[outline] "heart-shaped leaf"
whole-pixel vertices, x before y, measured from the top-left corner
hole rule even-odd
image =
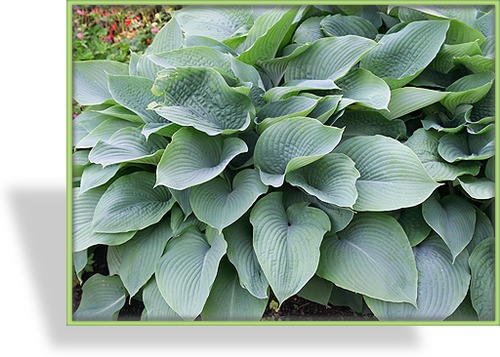
[[[457,195],[448,195],[439,200],[439,194],[434,194],[423,203],[422,210],[423,217],[427,223],[443,240],[449,248],[454,260],[464,249],[472,239],[474,233],[474,229],[476,221],[476,214],[473,206],[466,200]]]
[[[469,287],[470,277],[468,263],[468,255],[465,250],[453,261],[448,249],[439,237],[433,235],[414,248],[414,252],[418,274],[417,307],[407,303],[392,303],[365,297],[365,301],[370,309],[379,320],[411,321],[430,320],[443,320],[454,312],[464,299]]]
[[[332,282],[339,287],[368,296],[386,301],[416,303],[417,293],[417,270],[409,242],[403,229],[394,218],[382,213],[361,213],[356,216],[348,227],[337,235],[327,235],[321,247],[321,258],[318,270],[318,275]]]
[[[339,142],[342,134],[342,129],[323,125],[318,120],[309,118],[296,117],[283,120],[273,125],[264,131],[257,141],[255,148],[254,157],[255,166],[259,169],[261,178],[263,183],[277,187],[283,185],[285,174],[290,172],[313,162],[332,151]]]
[[[178,237],[171,240],[167,245],[165,253],[161,258],[156,267],[156,279],[161,294],[171,308],[185,320],[193,320],[200,314],[207,299],[212,285],[215,280],[220,260],[225,253],[227,245],[222,235],[217,235],[210,245],[206,237],[195,228],[190,228]]]
[[[470,286],[472,304],[477,313],[480,320],[495,320],[495,242],[494,238],[488,238],[481,242],[473,251],[469,258],[469,263],[471,270],[472,277]]]
[[[193,212],[199,220],[206,223],[222,232],[223,229],[233,223],[245,213],[253,204],[259,196],[267,192],[267,186],[262,183],[256,170],[246,169],[238,173],[234,178],[231,186],[225,179],[218,177],[198,186],[194,187],[190,196],[190,202]]]
[[[182,318],[170,307],[162,296],[158,288],[157,283],[154,277],[144,286],[142,297],[143,302],[145,307],[141,316],[141,320],[146,321],[169,321],[182,320]]]
[[[382,136],[377,135],[353,137],[340,144],[333,152],[343,153],[350,157],[355,163],[356,168],[361,175],[356,182],[356,187],[358,191],[358,198],[353,207],[358,211],[388,211],[406,207],[411,207],[421,203],[439,186],[429,175],[418,158],[413,151],[396,140]]]
[[[244,141],[238,138],[218,136],[219,137],[210,137],[206,134],[199,132],[191,128],[182,128],[173,135],[171,143],[168,145],[157,167],[157,185],[163,185],[172,189],[181,190],[206,182],[219,175],[234,157],[241,153],[247,152],[248,148]]]
[[[319,248],[324,234],[331,229],[330,222],[327,215],[317,208],[308,207],[308,203],[298,203],[291,206],[287,209],[283,206],[283,192],[273,192],[260,199],[251,211],[250,220],[254,228],[253,237],[253,243],[256,255],[264,273],[274,293],[281,304],[287,299],[298,292],[315,273],[319,260]]]
[[[331,153],[324,156],[320,159],[308,165],[291,172],[286,177],[287,182],[304,190],[308,193],[316,197],[321,201],[343,207],[352,207],[356,201],[358,195],[355,184],[360,175],[356,169],[353,161],[347,155],[335,153]]]

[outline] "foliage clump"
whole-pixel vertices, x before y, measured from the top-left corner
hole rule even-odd
[[[74,316],[75,320],[115,320],[126,302],[136,298],[144,304],[141,320],[260,320],[271,295],[279,305],[296,295],[317,303],[348,306],[358,311],[371,311],[379,320],[494,320],[495,312],[493,203],[495,194],[494,139],[494,16],[492,8],[481,6],[443,7],[379,6],[191,7],[176,11],[144,53],[132,53],[128,65],[110,60],[75,61],[73,67],[74,99],[86,109],[73,121],[73,265],[79,279],[94,248],[106,246],[108,275],[94,274],[84,281],[82,301]]]

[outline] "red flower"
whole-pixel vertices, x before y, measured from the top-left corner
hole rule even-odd
[[[131,21],[132,20],[128,19],[126,21],[125,19],[125,24],[127,27],[131,25]]]

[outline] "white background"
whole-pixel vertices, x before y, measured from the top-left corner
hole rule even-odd
[[[127,355],[174,352],[226,355],[282,355],[310,355],[317,352],[324,352],[328,355],[371,356],[477,356],[499,352],[500,328],[494,327],[180,327],[66,327],[65,322],[66,300],[65,277],[65,215],[66,85],[65,71],[66,65],[66,2],[61,0],[49,1],[3,1],[0,21],[1,47],[0,113],[1,147],[1,228],[0,312],[2,331],[1,350],[16,356],[32,354],[50,356]]]

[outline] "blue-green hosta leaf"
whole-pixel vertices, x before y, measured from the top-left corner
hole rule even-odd
[[[197,46],[195,47],[190,47],[182,48],[177,50],[149,55],[148,58],[153,62],[162,67],[169,68],[180,66],[196,66],[214,68],[219,68],[232,75],[230,56],[224,54],[212,48],[208,47]]]
[[[144,287],[142,296],[142,300],[144,304],[144,309],[140,320],[147,321],[173,321],[182,320],[182,318],[170,307],[162,296],[159,290],[155,277],[153,277]]]
[[[495,182],[485,177],[476,177],[468,175],[457,178],[462,188],[466,191],[469,196],[473,198],[482,200],[489,199],[495,197]]]
[[[427,116],[421,121],[424,129],[427,130],[433,129],[439,132],[448,133],[457,133],[463,130],[469,120],[473,107],[468,104],[464,104],[457,107],[452,115],[448,115],[442,112],[438,111],[431,114]]]
[[[470,26],[464,22],[456,19],[451,19],[449,29],[447,33],[445,43],[453,45],[458,44],[467,43],[477,41],[481,45],[485,40],[485,38],[480,31]]]
[[[381,135],[352,137],[339,145],[334,152],[347,154],[355,163],[356,168],[360,173],[360,177],[356,182],[356,187],[358,191],[358,198],[353,207],[355,211],[388,211],[406,207],[411,207],[421,203],[439,186],[428,174],[420,160],[413,151],[396,140],[383,136]]]
[[[380,45],[376,47],[365,56],[361,61],[361,67],[369,70],[377,76],[385,80],[391,88],[398,88],[408,83],[424,70],[435,57],[444,42],[449,25],[449,21],[416,21],[409,24],[398,32],[384,35],[379,42]],[[432,41],[428,42],[431,37]]]
[[[92,148],[100,141],[106,142],[117,132],[122,129],[127,128],[137,128],[140,124],[116,118],[110,117],[104,121],[91,131],[74,145],[75,148]]]
[[[278,87],[274,87],[268,90],[263,96],[264,99],[269,102],[272,102],[291,97],[296,95],[300,92],[305,91],[328,91],[334,89],[341,89],[330,79],[323,79],[317,80],[311,79],[313,80],[294,80],[287,83],[283,86]]]
[[[174,17],[179,23],[183,31],[188,35],[197,35],[209,37],[219,41],[223,41],[232,37],[238,36],[237,32],[242,29],[250,27],[253,23],[252,16],[252,11],[251,7],[232,7],[226,6],[222,7],[206,6],[187,6],[182,9],[175,12]]]
[[[222,75],[214,69],[201,67],[180,67],[162,80],[162,88],[165,93],[165,101],[152,107],[161,116],[170,121],[183,126],[191,126],[210,135],[230,134],[247,129],[255,110],[251,101],[248,96],[249,88],[241,87],[235,88],[228,86]]]
[[[194,227],[201,231],[205,230],[207,226],[206,224],[200,221],[193,215],[183,215],[182,210],[178,205],[174,205],[171,211],[171,226],[173,234],[173,237],[177,237],[184,233],[187,230]]]
[[[79,150],[72,153],[72,165],[73,177],[81,177],[85,168],[90,164],[89,157],[89,150]]]
[[[401,210],[401,213],[398,221],[404,230],[409,241],[411,246],[413,247],[421,243],[430,233],[432,229],[425,221],[423,217],[421,205]]]
[[[480,55],[476,55],[472,56],[467,55],[465,56],[457,57],[453,59],[453,63],[457,65],[462,65],[466,67],[466,68],[473,73],[492,72],[494,71],[495,61],[493,57],[488,57]]]
[[[470,134],[466,133],[454,134],[447,134],[440,138],[438,148],[439,155],[446,161],[451,163],[459,161],[480,160],[491,158],[495,153],[495,125],[491,125],[479,134]]]
[[[381,300],[396,302],[407,302],[415,305],[417,297],[417,271],[410,244],[403,229],[394,218],[386,214],[378,213],[359,213],[345,230],[338,233],[339,237],[333,234],[325,238],[321,247],[321,257],[318,269],[318,275],[342,288]]]
[[[100,104],[112,98],[108,88],[107,74],[122,75],[128,74],[128,68],[126,64],[114,61],[104,60],[96,60],[92,61],[77,61],[73,62],[73,97],[80,105],[89,105]]]
[[[357,68],[345,76],[336,83],[341,88],[343,97],[339,106],[339,111],[348,105],[355,103],[374,109],[387,109],[391,96],[391,92],[389,87],[385,81],[374,75],[368,70]]]
[[[98,110],[97,112],[103,114],[120,119],[126,120],[134,123],[138,123],[140,124],[144,123],[143,119],[137,115],[137,114],[126,108],[121,105],[116,104],[118,105],[113,105],[102,110]]]
[[[488,238],[483,241],[474,249],[469,258],[469,263],[472,275],[470,288],[472,304],[477,313],[480,320],[495,320],[495,238]]]
[[[315,16],[308,18],[299,25],[294,34],[292,41],[295,43],[303,44],[307,43],[311,43],[326,36],[325,35],[320,26],[321,21],[326,17],[322,16]]]
[[[476,175],[479,173],[481,163],[472,161],[470,162],[460,162],[452,164],[442,159],[438,152],[439,141],[442,135],[434,131],[428,131],[422,128],[415,131],[405,144],[414,151],[432,178],[437,181],[453,181],[458,177],[465,174]]]
[[[212,48],[222,53],[229,54],[233,56],[237,56],[236,52],[231,48],[225,44],[219,41],[212,38],[200,35],[187,35],[184,39],[184,47],[196,47],[200,46]]]
[[[250,64],[254,64],[259,61],[270,59],[274,58],[282,43],[291,27],[296,23],[295,19],[299,11],[299,7],[285,8],[287,7],[277,7],[261,15],[256,19],[254,24],[249,31],[246,39],[242,46],[243,52],[239,55],[238,59],[243,62]]]
[[[165,253],[160,259],[156,267],[156,277],[158,286],[162,296],[170,307],[185,320],[193,320],[200,314],[207,299],[211,288],[215,280],[220,260],[226,252],[227,245],[222,235],[216,235],[214,240],[209,244],[206,237],[196,229],[190,228],[178,237],[171,240],[167,245]]]
[[[455,311],[449,316],[444,321],[478,321],[478,317],[476,312],[473,308],[469,293]]]
[[[442,104],[449,110],[452,112],[461,104],[472,104],[477,102],[486,96],[492,86],[495,76],[494,72],[486,72],[482,73],[470,74],[459,79],[446,88],[446,91],[449,92],[447,96],[441,100]]]
[[[319,100],[302,96],[294,96],[287,99],[271,102],[263,106],[258,112],[255,121],[258,126],[258,131],[261,132],[275,123],[287,118],[302,116],[306,116],[314,109]]]
[[[324,235],[331,228],[328,216],[317,208],[308,207],[308,203],[297,203],[285,209],[283,202],[283,192],[273,192],[260,199],[255,205],[251,212],[250,219],[254,229],[253,234],[253,245],[260,265],[275,295],[279,301],[280,305],[287,299],[298,292],[314,274],[317,268],[320,256],[319,248]]]
[[[255,167],[259,169],[262,182],[267,185],[278,187],[282,185],[284,181],[285,174],[314,162],[333,150],[340,140],[342,134],[342,130],[334,127],[325,126],[315,119],[302,117],[291,118],[285,119],[273,125],[264,131],[257,141],[255,148],[254,159]]]
[[[88,263],[88,253],[87,249],[82,251],[72,253],[72,260],[74,271],[75,274],[80,284],[82,283],[82,275]]]
[[[418,87],[424,87],[433,88],[444,91],[448,86],[461,77],[460,71],[454,71],[447,73],[443,73],[435,69],[430,66],[428,66],[414,79],[408,84],[410,85]]]
[[[447,73],[455,68],[455,64],[461,64],[456,62],[456,58],[460,58],[464,56],[469,56],[482,55],[480,47],[477,42],[473,42],[455,45],[450,45],[444,44],[434,60],[431,64],[432,67],[444,73]]]
[[[149,104],[158,99],[151,91],[154,81],[150,79],[142,77],[109,75],[108,80],[109,91],[116,102],[140,116],[145,123],[153,123],[164,122],[165,120],[152,110],[147,109]]]
[[[317,119],[322,123],[327,122],[330,117],[335,113],[338,107],[342,97],[341,95],[328,95],[319,98],[316,105],[312,111],[306,116]]]
[[[360,59],[372,50],[376,46],[375,42],[367,38],[351,35],[346,36],[325,38],[316,41],[306,48],[307,49],[289,61],[285,74],[285,82],[289,82],[295,80],[303,80],[307,79],[319,80],[323,80],[327,79],[334,80],[338,79],[345,75]]]
[[[314,275],[306,284],[297,294],[299,296],[305,299],[322,305],[327,306],[332,292],[333,287],[332,283],[324,279],[319,277],[318,275]]]
[[[169,190],[186,217],[188,216],[192,213],[192,209],[189,200],[189,198],[191,194],[191,188],[189,188],[182,190],[178,190],[169,188]]]
[[[206,223],[212,227],[216,228],[221,232],[226,227],[232,224],[244,214],[253,204],[259,196],[267,192],[267,186],[261,182],[258,171],[251,169],[245,169],[237,174],[234,178],[232,184],[228,182],[223,178],[217,177],[207,182],[193,188],[190,197],[190,202],[193,212],[199,220]]]
[[[495,39],[494,35],[489,35],[481,45],[481,50],[483,55],[489,58],[494,58],[496,53],[495,48]]]
[[[78,308],[74,313],[72,318],[76,321],[106,321],[117,320],[119,311],[125,305],[125,289],[119,277],[115,276],[104,276],[100,274],[95,274],[88,279],[83,285],[82,299]]]
[[[327,16],[321,23],[321,28],[326,35],[335,37],[349,35],[355,35],[371,39],[375,39],[378,32],[377,28],[369,21],[359,16],[344,16],[339,14]]]
[[[89,190],[100,186],[105,184],[115,176],[121,166],[120,164],[113,165],[102,167],[101,165],[91,164],[85,168],[82,174],[81,179],[79,194],[81,194]]]
[[[417,307],[407,303],[392,303],[365,297],[365,301],[370,309],[378,319],[383,320],[416,321],[423,320],[443,320],[454,312],[464,299],[469,287],[470,278],[467,252],[463,252],[453,261],[448,249],[441,239],[434,235],[425,240],[418,246],[413,248],[418,272]]]
[[[247,152],[248,148],[244,141],[238,138],[230,137],[211,137],[206,134],[197,131],[191,128],[182,128],[172,136],[172,141],[165,150],[157,168],[157,185],[163,185],[176,190],[182,190],[208,181],[219,175],[234,157],[241,153]]]
[[[483,15],[478,17],[475,21],[475,23],[478,27],[483,35],[487,37],[494,36],[495,32],[495,13],[494,9],[490,9]]]
[[[216,278],[210,291],[210,294],[205,304],[201,313],[202,319],[206,321],[246,321],[253,320],[258,321],[261,319],[267,304],[267,299],[258,299],[241,286],[235,269],[225,258],[221,263]]]
[[[169,220],[162,220],[157,224],[140,231],[136,233],[132,239],[121,245],[116,246],[117,253],[121,259],[118,274],[122,281],[130,296],[133,297],[139,290],[152,276],[155,270],[156,264],[161,256],[168,241],[172,236],[172,232]]]
[[[159,161],[164,149],[167,145],[167,140],[159,135],[151,135],[147,141],[139,129],[131,127],[119,130],[106,141],[99,141],[90,152],[89,159],[92,163],[99,164],[104,167],[121,163],[131,162],[136,163],[142,163],[156,165]]]
[[[428,17],[431,18],[458,19],[466,23],[472,24],[476,18],[478,12],[476,8],[472,6],[458,6],[454,5],[450,6],[442,5],[427,6],[423,5],[414,6],[402,5],[406,8],[412,9],[430,16]]]
[[[148,46],[145,52],[146,55],[161,53],[178,49],[183,45],[183,37],[182,30],[179,23],[175,17],[169,20],[158,32],[153,39],[152,43]]]
[[[347,155],[336,153],[331,153],[324,156],[318,160],[308,165],[291,172],[287,174],[286,181],[291,184],[301,188],[311,195],[316,197],[323,202],[329,203],[342,207],[352,207],[356,201],[358,195],[355,184],[360,175],[356,169],[353,161]]]
[[[145,137],[148,140],[151,134],[156,134],[161,136],[170,137],[177,131],[182,127],[182,126],[169,122],[167,123],[146,123],[142,128],[141,132]]]
[[[341,288],[336,286],[333,283],[332,292],[329,299],[329,303],[334,306],[347,306],[355,312],[359,314],[363,313],[364,308],[363,297],[362,295]]]
[[[141,171],[127,175],[122,176],[113,182],[102,196],[96,207],[93,223],[93,231],[105,233],[120,233],[140,230],[156,223],[173,207],[174,200],[166,187],[155,187],[155,174],[144,171]]]
[[[132,231],[125,233],[117,233],[113,234],[92,232],[92,224],[96,207],[106,189],[105,187],[99,187],[80,194],[80,187],[73,188],[72,224],[72,246],[73,252],[79,252],[97,244],[114,245],[122,244],[132,238],[136,232]]]
[[[394,138],[396,139],[406,137],[406,125],[402,120],[396,119],[391,120],[387,118],[379,112],[375,111],[361,110],[346,110],[343,115],[334,121],[334,125],[338,127],[344,128],[343,137],[344,139],[356,136],[365,136],[378,134]]]
[[[417,110],[445,99],[449,94],[449,93],[427,89],[414,87],[403,87],[391,91],[391,99],[388,105],[388,112],[382,112],[389,119],[393,119],[398,118]]]
[[[249,212],[236,222],[224,230],[224,235],[228,245],[227,250],[227,256],[229,260],[235,267],[238,273],[241,286],[250,292],[254,296],[259,299],[264,299],[268,297],[268,289],[269,285],[257,259],[253,246],[252,226],[249,220]]]
[[[474,229],[476,221],[476,213],[473,206],[465,199],[456,195],[450,195],[443,197],[440,201],[439,195],[434,194],[422,204],[422,213],[425,220],[430,227],[441,237],[448,247],[452,255],[453,261],[455,261],[456,257],[462,252],[472,239],[474,233]]]
[[[494,229],[492,223],[490,219],[483,211],[476,207],[474,207],[476,214],[476,221],[473,238],[467,247],[469,254],[474,250],[476,246],[484,240],[491,237],[495,236]]]
[[[484,98],[475,103],[474,103],[470,118],[470,122],[477,122],[487,117],[495,117],[495,86],[492,86],[490,90]]]

